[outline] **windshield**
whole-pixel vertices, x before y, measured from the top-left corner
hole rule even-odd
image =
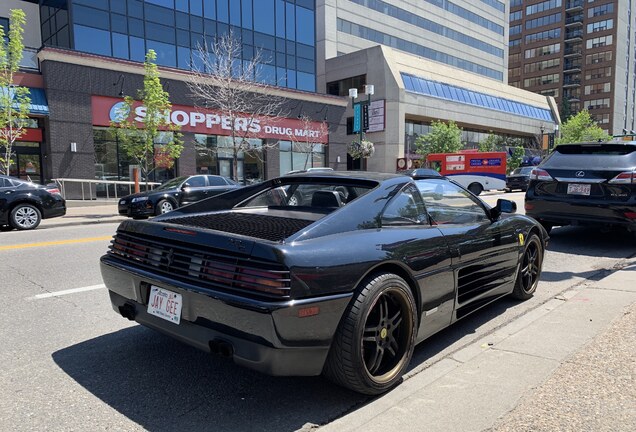
[[[541,164],[542,167],[548,168],[571,169],[632,169],[636,164],[636,146],[629,144],[620,144],[600,143],[598,144],[575,144],[559,145],[555,149]]]
[[[177,187],[187,179],[189,177],[181,176],[183,177],[178,177],[167,182],[155,188],[156,191],[170,189]]]
[[[372,187],[362,187],[358,185],[344,184],[333,184],[308,182],[309,183],[296,183],[274,186],[268,189],[240,204],[239,207],[260,207],[264,206],[273,207],[340,207],[367,193]]]
[[[535,167],[522,167],[514,170],[512,174],[514,175],[521,174],[527,174],[529,175],[534,168]]]

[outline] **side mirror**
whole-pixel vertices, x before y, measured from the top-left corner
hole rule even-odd
[[[490,213],[491,219],[495,220],[503,213],[515,213],[517,209],[516,203],[512,201],[505,199],[498,199],[496,206],[491,209]]]
[[[498,198],[496,207],[500,210],[501,213],[515,213],[517,209],[517,206],[515,202],[510,200],[504,199],[499,199]]]
[[[183,190],[184,190],[190,187],[191,186],[190,184],[186,182],[186,183],[183,184],[181,188]]]

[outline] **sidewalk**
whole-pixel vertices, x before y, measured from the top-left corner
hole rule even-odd
[[[567,292],[446,358],[425,369],[416,369],[393,391],[318,429],[322,432],[365,431],[481,431],[636,431],[636,259],[626,261],[626,266],[601,280]]]
[[[95,202],[67,201],[67,211],[65,216],[48,219],[43,220],[38,228],[39,229],[67,226],[102,223],[119,223],[127,218],[119,215],[116,201],[110,202]]]

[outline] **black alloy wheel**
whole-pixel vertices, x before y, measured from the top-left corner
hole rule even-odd
[[[411,359],[414,350],[417,318],[415,302],[410,288],[403,279],[393,274],[379,274],[369,280],[352,302],[342,321],[335,337],[326,363],[324,372],[327,377],[338,384],[363,394],[376,395],[387,391],[399,382]]]
[[[174,210],[175,207],[171,201],[164,199],[162,199],[157,203],[156,208],[155,214],[158,215],[164,214]]]
[[[483,190],[483,187],[478,183],[472,183],[468,186],[468,190],[476,196],[480,195]]]
[[[518,274],[514,289],[511,296],[520,300],[526,300],[532,297],[537,287],[541,272],[543,256],[543,249],[542,244],[539,238],[536,234],[531,234],[526,243],[523,255],[519,263]]]

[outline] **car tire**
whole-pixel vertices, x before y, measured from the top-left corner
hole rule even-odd
[[[512,297],[519,300],[527,300],[533,296],[539,282],[541,272],[543,256],[543,247],[538,235],[533,233],[529,237],[526,241],[523,254],[518,264],[517,277],[513,291],[511,294]]]
[[[483,187],[478,183],[472,183],[468,186],[468,190],[476,196],[480,195],[483,190]]]
[[[10,214],[10,225],[16,229],[21,230],[28,230],[35,229],[40,223],[42,218],[40,210],[35,206],[30,204],[22,203],[13,208]]]
[[[367,279],[352,300],[340,323],[332,344],[323,372],[326,377],[337,384],[362,394],[375,395],[385,392],[400,382],[410,362],[414,349],[417,324],[417,317],[415,301],[409,285],[401,278],[391,273],[383,273]]]
[[[163,214],[167,213],[174,210],[175,208],[174,204],[170,201],[169,200],[161,199],[157,204],[155,208],[155,213],[157,216]]]

